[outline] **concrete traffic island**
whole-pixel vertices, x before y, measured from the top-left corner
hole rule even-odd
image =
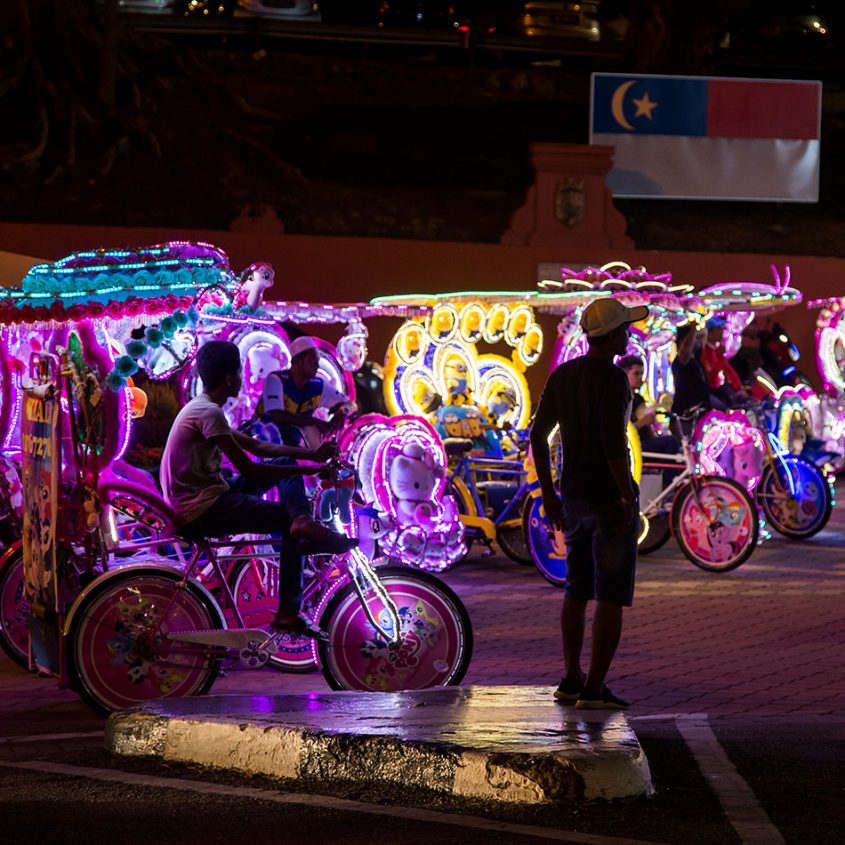
[[[555,703],[548,687],[473,686],[398,693],[330,692],[272,696],[239,694],[162,700],[111,715],[106,728],[105,745],[112,754],[202,765],[253,775],[308,781],[382,782],[429,789],[459,797],[526,803],[643,797],[653,794],[648,762],[624,714],[582,711]]]

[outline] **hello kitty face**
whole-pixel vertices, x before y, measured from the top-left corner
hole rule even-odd
[[[283,368],[283,363],[280,358],[280,350],[275,346],[265,343],[256,343],[248,349],[247,355],[248,381],[250,386],[262,384],[270,374]]]
[[[395,457],[391,463],[389,474],[389,481],[391,490],[395,498],[399,500],[421,502],[430,499],[434,491],[437,479],[434,467],[419,457],[406,454],[400,454]]]

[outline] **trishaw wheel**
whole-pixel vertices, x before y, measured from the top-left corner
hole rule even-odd
[[[204,694],[211,687],[219,671],[219,658],[205,646],[177,642],[167,638],[168,632],[225,628],[225,624],[219,610],[200,587],[189,581],[183,588],[180,572],[145,567],[113,571],[103,576],[81,595],[72,611],[72,622],[68,638],[68,667],[72,685],[91,708],[103,714],[158,698]]]
[[[832,513],[833,501],[830,485],[822,472],[815,465],[803,458],[792,455],[776,456],[765,470],[758,488],[758,496],[767,520],[777,532],[791,539],[802,540],[813,536],[825,527]]]
[[[29,603],[25,595],[25,580],[22,545],[17,544],[5,552],[0,562],[0,646],[13,661],[25,669],[29,669],[29,635],[27,625],[29,614]]]
[[[530,552],[524,526],[524,513],[527,499],[524,493],[520,501],[512,509],[519,516],[515,519],[500,523],[497,527],[497,541],[501,549],[511,560],[524,565],[533,565],[533,559]]]
[[[671,535],[670,521],[668,515],[664,514],[659,514],[647,520],[647,525],[644,525],[646,518],[641,515],[641,525],[644,531],[641,535],[638,545],[638,554],[645,555],[651,553],[659,549],[667,542]]]
[[[246,628],[266,628],[270,634],[270,625],[277,611],[279,590],[278,563],[265,557],[258,557],[239,563],[232,580],[232,590],[235,601]],[[267,666],[280,671],[295,673],[307,673],[315,671],[317,666],[310,638],[292,633],[279,634],[274,631],[278,651],[268,659]],[[314,601],[304,605],[303,610],[310,616],[314,608]]]
[[[558,587],[565,587],[567,574],[566,549],[561,536],[553,532],[542,511],[542,500],[539,495],[528,499],[523,515],[524,531],[533,562],[540,573],[548,582]]]
[[[715,476],[699,476],[686,484],[677,495],[672,507],[672,515],[674,534],[684,555],[699,568],[714,572],[725,572],[737,568],[749,558],[756,547],[759,531],[759,520],[756,506],[743,486],[731,479]]]
[[[402,567],[387,566],[378,569],[378,578],[399,612],[401,641],[395,645],[386,643],[375,630],[351,582],[340,588],[328,603],[320,618],[320,627],[328,633],[328,641],[318,643],[321,670],[332,689],[391,691],[428,688],[459,684],[465,674],[472,656],[473,638],[469,616],[461,600],[447,585],[431,574]],[[381,599],[372,589],[365,595],[370,613],[387,631],[390,617]]]

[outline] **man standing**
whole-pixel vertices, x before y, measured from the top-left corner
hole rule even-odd
[[[637,550],[639,509],[636,487],[631,476],[626,434],[631,405],[631,393],[626,374],[612,362],[627,351],[630,324],[645,319],[649,310],[644,306],[627,307],[614,298],[594,300],[585,310],[580,321],[590,347],[587,353],[558,367],[549,377],[537,410],[531,433],[531,447],[541,488],[546,515],[552,526],[564,531],[567,549],[567,577],[561,622],[566,673],[554,695],[560,701],[576,703],[576,708],[621,710],[630,706],[607,688],[605,680],[621,636],[623,607],[632,605]],[[548,439],[557,424],[560,428],[563,453],[560,475],[560,498],[552,480]],[[596,600],[592,632],[592,648],[588,674],[584,675],[581,665],[587,602]]]

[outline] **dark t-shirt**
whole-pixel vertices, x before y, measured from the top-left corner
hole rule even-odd
[[[560,365],[549,377],[537,408],[534,425],[541,432],[551,431],[557,423],[560,427],[563,453],[560,480],[561,495],[565,499],[580,499],[592,504],[605,506],[619,499],[620,492],[607,461],[628,456],[626,430],[631,408],[631,393],[626,373],[616,366],[600,359],[583,356]]]
[[[682,364],[678,357],[672,362],[672,370],[675,387],[675,392],[672,405],[672,411],[676,413],[683,413],[698,404],[709,405],[709,390],[705,370],[694,354],[686,364]]]
[[[734,368],[741,381],[746,384],[751,381],[755,370],[759,368],[763,368],[763,358],[758,348],[752,347],[741,347],[734,356],[730,359],[730,363]]]

